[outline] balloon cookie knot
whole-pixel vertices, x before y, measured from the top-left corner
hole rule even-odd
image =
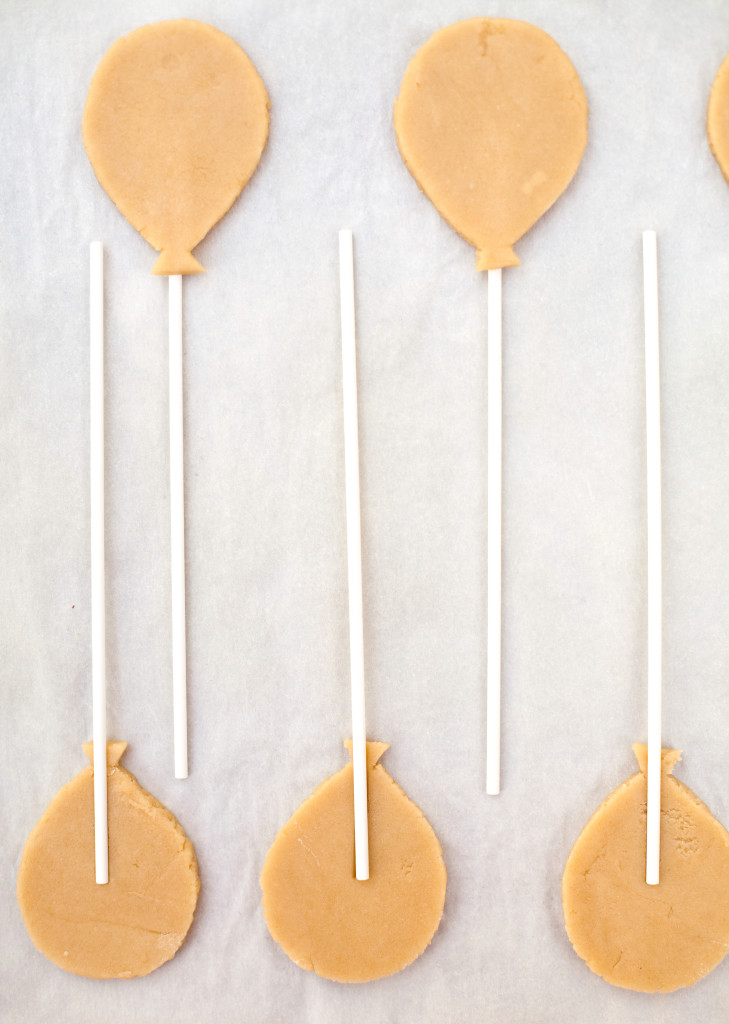
[[[671,775],[675,766],[681,758],[681,751],[667,748],[663,748],[661,752],[661,772],[663,776]],[[632,747],[633,751],[638,762],[641,773],[645,776],[647,771],[648,747],[644,744],[635,743]]]
[[[481,271],[521,265],[521,262],[511,246],[504,246],[506,247],[478,249],[476,267],[478,271]]]
[[[366,744],[367,752],[367,765],[368,769],[374,768],[390,745],[384,742],[372,742],[368,741]],[[352,757],[353,749],[353,739],[348,739],[343,742],[345,747],[349,752]]]
[[[107,767],[109,770],[115,768],[119,763],[127,748],[127,742],[123,741],[107,741]],[[93,742],[82,743],[82,748],[93,768]]]
[[[188,251],[167,249],[163,248],[151,271],[155,275],[167,276],[205,273],[205,269],[199,261]]]

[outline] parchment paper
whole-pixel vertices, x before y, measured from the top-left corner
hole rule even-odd
[[[635,767],[630,743],[646,739],[645,474],[641,230],[659,232],[664,456],[665,743],[686,751],[677,773],[729,826],[729,191],[705,139],[705,111],[712,80],[729,47],[729,8],[723,0],[516,0],[509,2],[337,0],[127,0],[121,3],[3,0],[0,10],[0,554],[1,818],[0,839],[0,1018],[3,1022],[223,1024],[505,1022],[725,1022],[729,1005],[729,961],[691,989],[661,998],[614,989],[593,975],[572,950],[562,923],[560,888],[564,859],[594,809]],[[523,266],[504,272],[503,792],[485,797],[486,429],[486,280],[474,270],[474,251],[446,225],[410,177],[397,152],[390,114],[408,60],[436,28],[476,13],[531,20],[554,36],[578,69],[590,103],[590,139],[577,176],[563,197],[517,246]],[[191,775],[173,779],[170,656],[167,412],[167,282],[149,274],[155,255],[100,190],[82,147],[80,121],[89,80],[109,44],[140,24],[180,15],[210,22],[236,39],[254,61],[272,98],[271,136],[261,164],[234,208],[195,251],[209,273],[184,281],[187,577]],[[317,784],[343,766],[350,727],[337,237],[342,225],[355,233],[368,735],[392,743],[383,764],[433,823],[450,873],[445,914],[431,946],[413,966],[390,979],[349,988],[297,969],[269,937],[260,908],[259,871],[277,831]],[[179,955],[145,980],[97,982],[65,974],[33,949],[16,905],[15,880],[25,837],[57,790],[85,764],[80,745],[91,736],[88,451],[88,242],[95,237],[106,246],[106,404],[109,735],[129,742],[126,767],[176,814],[197,849],[203,886],[195,922]]]

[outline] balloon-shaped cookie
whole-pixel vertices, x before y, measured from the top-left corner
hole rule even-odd
[[[721,169],[725,178],[729,183],[729,56],[727,56],[719,69],[714,80],[710,94],[707,113],[707,131],[710,147]]]
[[[265,87],[250,59],[231,38],[209,25],[185,18],[144,26],[115,41],[100,62],[91,82],[83,115],[83,140],[97,179],[127,219],[161,253],[152,273],[167,275],[199,273],[203,268],[190,252],[231,206],[255,170],[267,141],[269,122],[269,102]]]
[[[691,790],[671,775],[680,751],[662,750],[660,884],[646,885],[646,785],[647,747],[637,744],[633,747],[641,769],[615,790],[596,811],[577,840],[569,856],[563,877],[562,898],[566,929],[576,952],[594,972],[615,986],[646,992],[667,992],[691,985],[715,968],[729,950],[729,834]]]
[[[267,856],[261,876],[264,914],[272,936],[297,965],[328,979],[344,982],[363,982],[383,977],[403,969],[426,949],[439,925],[445,900],[446,872],[437,838],[426,818],[377,762],[389,745],[382,743],[367,743],[367,771],[370,859],[370,878],[364,882],[355,879],[354,862],[353,778],[351,763],[321,784],[279,832]]]
[[[193,846],[172,814],[138,784],[135,778],[118,763],[127,743],[110,741],[107,745],[109,848],[109,883],[101,886],[95,883],[93,767],[87,766],[57,793],[31,832],[24,847],[17,882],[17,897],[28,933],[39,951],[55,964],[72,973],[94,978],[127,978],[146,975],[174,956],[192,924],[199,888],[197,864]],[[84,750],[92,761],[92,744],[84,744]]]
[[[394,109],[394,124],[400,152],[413,177],[448,223],[477,249],[477,269],[484,270],[516,265],[520,262],[512,246],[562,194],[575,174],[587,141],[587,102],[580,80],[570,60],[550,36],[529,23],[499,18],[472,18],[440,29],[419,50],[408,65]]]

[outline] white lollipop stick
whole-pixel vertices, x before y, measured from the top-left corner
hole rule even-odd
[[[90,536],[91,558],[91,628],[94,806],[95,872],[97,884],[108,884],[107,754],[105,633],[104,448],[104,321],[103,298],[103,248],[99,241],[90,244]]]
[[[369,876],[367,797],[367,778],[362,580],[356,358],[353,252],[352,231],[342,229],[339,234],[344,430],[349,612],[353,757],[355,845],[355,878],[366,881]]]
[[[502,586],[502,289],[502,269],[490,269],[487,274],[488,282],[488,383],[487,391],[488,411],[487,473],[488,487],[487,522],[487,669],[486,782],[487,795],[497,795],[500,791],[501,705],[501,616]]]
[[[174,747],[174,773],[176,778],[185,779],[188,775],[186,656],[184,496],[182,331],[182,275],[171,275],[169,279],[169,380],[171,568],[172,652]]]
[[[661,744],[662,623],[661,464],[660,393],[657,258],[656,232],[643,231],[646,392],[647,508],[648,700],[647,816],[646,883],[653,886],[659,883],[661,792]]]

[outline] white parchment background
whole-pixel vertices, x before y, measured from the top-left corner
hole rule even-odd
[[[0,1021],[8,1022],[225,1024],[503,1022],[724,1022],[729,1012],[729,961],[692,989],[661,998],[620,991],[596,978],[572,951],[561,921],[560,882],[566,855],[594,808],[635,767],[630,743],[645,739],[645,474],[640,232],[649,225],[659,232],[665,494],[665,741],[686,751],[678,775],[729,825],[729,190],[706,144],[705,109],[713,77],[729,48],[729,5],[723,0],[515,0],[388,2],[384,0],[128,0],[124,2],[4,0],[0,3],[0,774]],[[392,105],[409,58],[439,26],[478,14],[528,19],[552,34],[575,63],[590,102],[590,139],[569,191],[517,247],[524,266],[504,273],[504,751],[502,796],[484,795],[486,416],[486,286],[470,248],[440,218],[401,163],[391,125]],[[91,75],[111,42],[142,23],[182,15],[210,22],[236,39],[254,60],[272,98],[271,135],[259,169],[234,208],[195,251],[209,274],[184,281],[186,484],[191,776],[179,783],[172,774],[168,525],[166,281],[149,275],[154,255],[99,188],[83,150],[79,120]],[[326,982],[295,967],[269,937],[260,908],[259,871],[276,832],[321,780],[344,765],[349,716],[337,238],[341,225],[356,233],[368,734],[393,744],[383,764],[424,811],[440,838],[450,878],[445,913],[434,943],[412,967],[389,979],[354,988]],[[199,853],[202,890],[194,925],[176,959],[142,981],[96,982],[63,973],[33,949],[15,902],[15,879],[25,837],[49,800],[85,763],[80,747],[90,734],[87,243],[98,236],[106,245],[109,732],[130,742],[125,764],[179,819]]]

